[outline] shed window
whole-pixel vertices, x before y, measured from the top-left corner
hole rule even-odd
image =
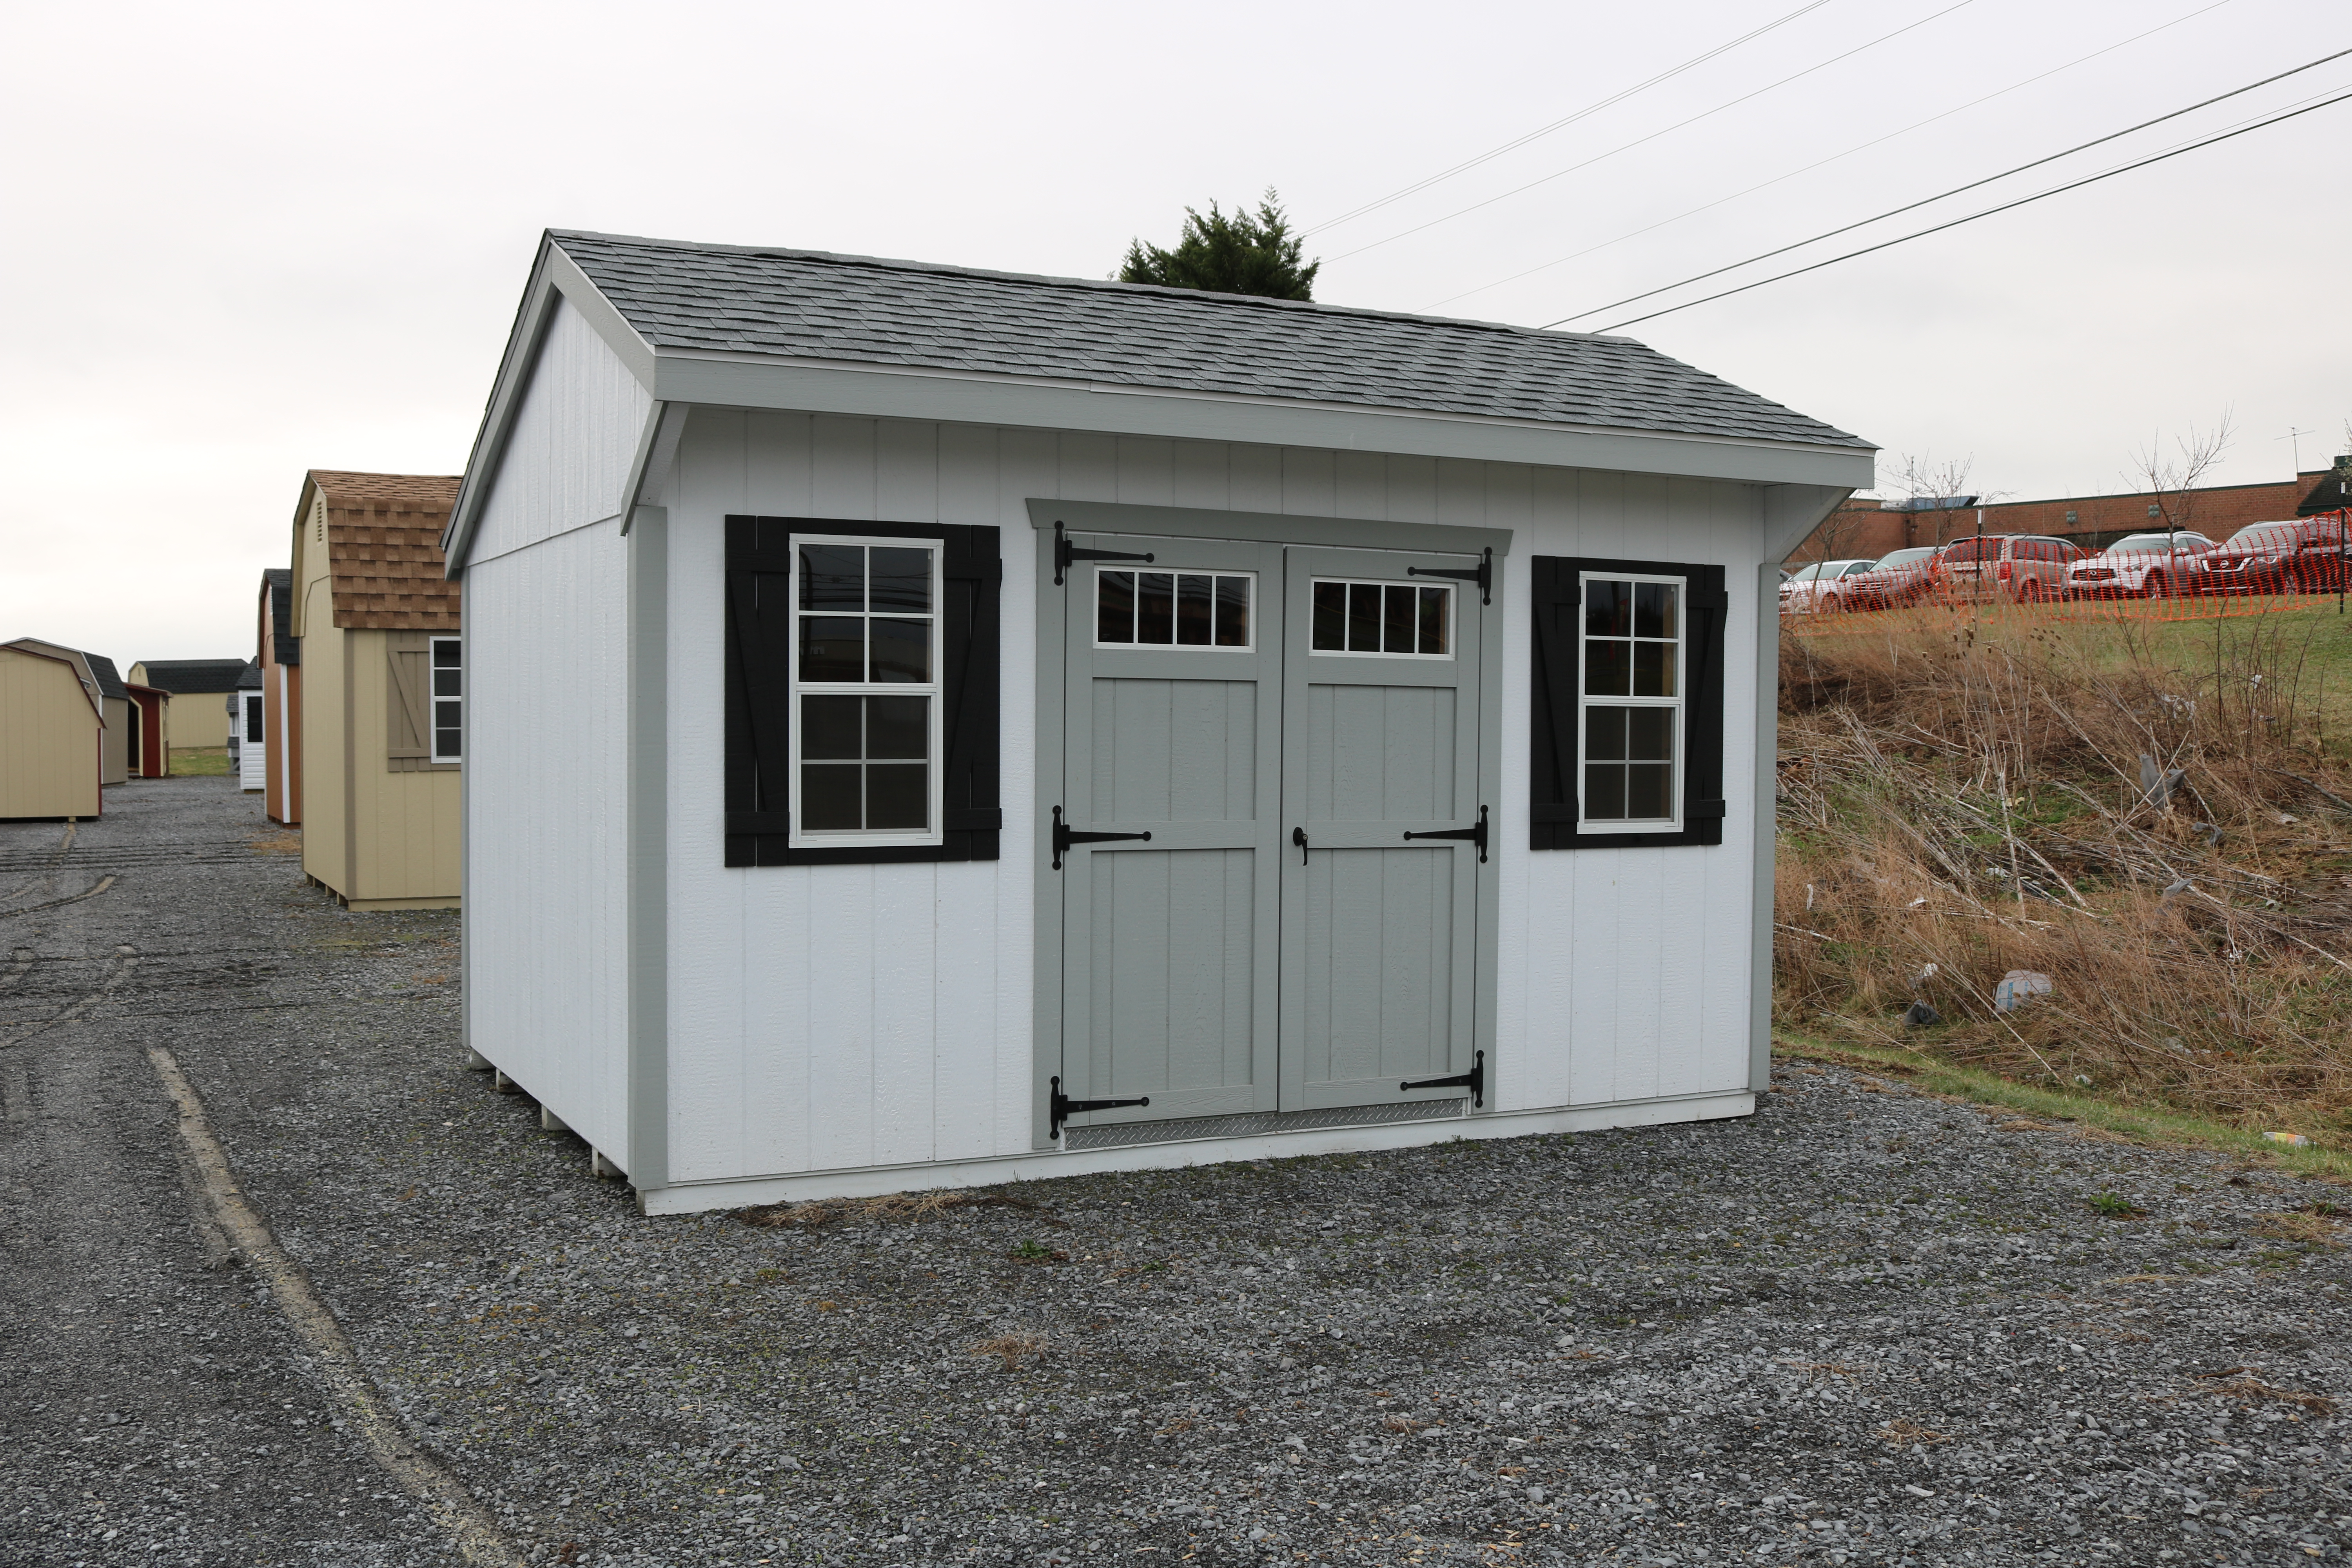
[[[249,743],[261,743],[264,740],[264,720],[262,697],[257,694],[247,694],[243,699],[244,720],[242,740]]]
[[[1312,583],[1310,653],[1381,657],[1451,658],[1452,586],[1318,579]]]
[[[434,763],[458,763],[462,756],[462,641],[455,637],[436,637],[430,639],[429,678],[430,681],[431,758]]]
[[[1530,842],[1538,849],[1720,843],[1725,807],[1722,786],[1724,633],[1728,606],[1720,565],[1535,556],[1533,563],[1534,620]]]
[[[1255,580],[1253,574],[1163,572],[1097,568],[1096,574],[1097,647],[1192,647],[1247,651],[1253,647],[1252,611]]]
[[[727,519],[726,863],[731,866],[994,858],[1001,813],[996,805],[997,531],[992,528],[736,517]]]

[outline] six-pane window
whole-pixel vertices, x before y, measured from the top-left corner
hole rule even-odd
[[[1249,574],[1097,569],[1096,582],[1097,646],[1194,647],[1247,650],[1252,645],[1251,613],[1255,579]]]
[[[456,637],[430,638],[430,689],[431,760],[436,763],[458,763],[462,756],[462,641]]]
[[[936,759],[940,741],[938,623],[940,545],[930,542],[796,536],[793,542],[795,633],[793,647],[793,833],[796,845],[857,842],[911,845],[940,843]]]
[[[1450,586],[1318,579],[1312,584],[1310,651],[1395,657],[1449,658],[1453,590]]]
[[[1680,817],[1675,777],[1682,719],[1683,581],[1678,578],[1639,578],[1589,574],[1582,577],[1582,721],[1579,728],[1582,822],[1590,828],[1673,824]]]

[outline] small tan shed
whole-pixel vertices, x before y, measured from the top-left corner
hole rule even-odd
[[[299,689],[305,874],[354,909],[455,908],[461,889],[461,655],[458,584],[446,578],[439,540],[459,482],[456,476],[411,476],[314,470],[306,476],[293,524],[290,629],[303,673]]]
[[[72,650],[26,638],[0,645],[0,731],[8,740],[0,749],[0,818],[97,817],[102,809],[100,777],[105,729],[101,693],[84,659]]]

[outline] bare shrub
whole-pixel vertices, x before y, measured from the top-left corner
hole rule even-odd
[[[1883,1044],[1915,1044],[2011,1077],[2160,1101],[2245,1124],[2351,1127],[2352,868],[2352,784],[2331,741],[2312,616],[2217,616],[2207,628],[1965,608],[1913,612],[1855,633],[1784,637],[1775,992],[1778,1015],[1792,1026]],[[2049,975],[2054,990],[2010,1013],[1995,1010],[1996,987],[2012,969]],[[1922,1032],[1897,1019],[1916,998],[1947,1021]]]

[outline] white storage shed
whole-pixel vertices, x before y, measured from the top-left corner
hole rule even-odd
[[[551,232],[541,245],[443,544],[464,594],[467,1041],[630,1177],[648,1212],[1748,1113],[1768,1076],[1777,561],[1873,473],[1868,444],[1625,339],[825,254]]]

